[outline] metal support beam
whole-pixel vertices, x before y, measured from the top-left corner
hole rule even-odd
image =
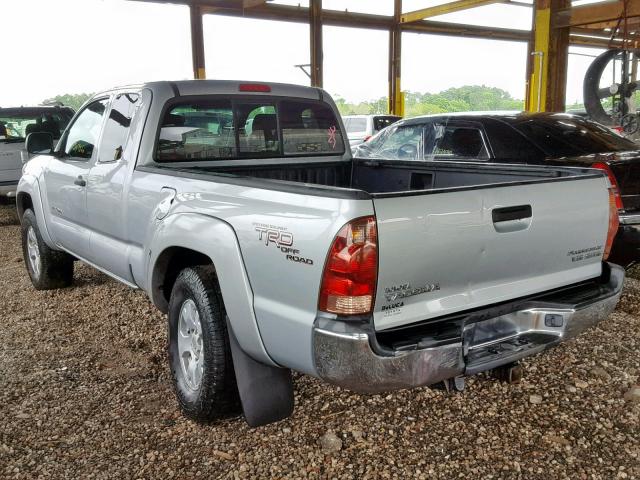
[[[531,54],[534,58],[533,71],[530,82],[528,105],[530,111],[564,111],[566,96],[566,79],[568,63],[569,31],[568,27],[552,30],[552,21],[556,16],[559,10],[566,7],[570,4],[570,0],[534,0],[534,46]]]
[[[191,36],[192,60],[194,75],[194,79],[206,79],[204,45],[202,13],[201,5],[196,4],[192,4],[190,7],[190,22]]]
[[[401,87],[401,42],[402,32],[400,24],[400,18],[402,14],[402,0],[394,0],[394,24],[389,33],[389,114],[404,116],[404,105]]]
[[[527,42],[530,38],[530,32],[525,30],[458,24],[447,22],[425,20],[401,24],[402,31],[415,33],[521,42]],[[200,0],[202,13],[251,19],[269,20],[309,24],[309,9],[304,7],[274,4],[266,4],[246,9],[229,7],[230,0],[225,3],[221,0]],[[393,17],[388,16],[324,9],[322,13],[322,21],[323,25],[391,31],[394,24]],[[571,36],[571,44],[599,48],[607,48],[607,40],[600,38],[592,38],[581,36]],[[170,3],[186,5],[190,5],[190,0],[128,0],[152,3]]]
[[[613,25],[625,12],[624,5],[626,0],[613,0],[578,6],[563,8],[558,11],[554,23],[554,28],[563,28],[569,26],[576,26],[596,24],[601,24],[602,28]],[[626,14],[628,18],[635,17],[640,17],[640,2],[633,0],[627,2]]]
[[[405,13],[401,15],[401,23],[408,23],[421,20],[432,17],[455,12],[495,3],[501,2],[503,0],[458,0],[439,5]]]
[[[323,52],[322,29],[322,0],[310,0],[309,14],[310,40],[311,86],[323,87]]]
[[[536,111],[530,106],[532,94],[531,93],[532,86],[531,83],[533,79],[534,60],[533,51],[533,40],[527,42],[527,59],[525,77],[525,111]]]

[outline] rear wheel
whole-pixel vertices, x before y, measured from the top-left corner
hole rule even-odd
[[[184,269],[178,276],[172,290],[169,306],[169,358],[175,391],[181,408],[187,416],[199,421],[208,421],[240,413],[240,405],[226,324],[226,316],[213,267],[209,266],[201,266]]]
[[[28,208],[23,214],[21,227],[23,255],[25,264],[33,286],[38,290],[45,290],[63,288],[72,284],[74,258],[65,252],[51,249],[42,239],[34,212]]]

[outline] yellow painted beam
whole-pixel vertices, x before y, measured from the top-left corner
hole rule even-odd
[[[531,112],[553,112],[564,111],[566,100],[566,91],[568,56],[568,52],[570,41],[570,29],[566,27],[562,29],[553,29],[553,22],[557,12],[568,5],[571,0],[536,0],[534,4],[535,11],[534,20],[533,45],[531,51],[531,62],[527,109]]]
[[[535,10],[534,31],[533,66],[533,70],[530,81],[528,108],[530,112],[541,112],[545,111],[546,105],[547,79],[549,48],[550,26],[551,17],[550,8],[544,8]]]
[[[455,12],[469,9],[495,3],[500,3],[504,0],[458,0],[446,3],[439,5],[401,14],[401,23],[410,23],[432,17]]]

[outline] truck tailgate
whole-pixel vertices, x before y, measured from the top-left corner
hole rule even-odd
[[[22,164],[23,166],[21,150],[26,158],[26,152],[24,149],[24,143],[14,143],[16,142],[6,143],[0,141],[0,182],[13,181],[17,181],[21,178]]]
[[[406,195],[381,194],[373,197],[378,225],[379,273],[374,312],[375,330],[382,330],[513,299],[579,282],[599,275],[608,226],[608,185],[605,178],[589,176],[542,182],[437,190]]]

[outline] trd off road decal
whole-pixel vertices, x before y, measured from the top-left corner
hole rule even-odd
[[[264,245],[268,247],[272,245],[284,254],[285,258],[290,261],[308,265],[314,265],[313,259],[306,258],[300,255],[300,251],[294,247],[294,237],[292,233],[287,231],[286,227],[260,223],[253,223],[255,229],[258,233],[258,239],[264,243]]]

